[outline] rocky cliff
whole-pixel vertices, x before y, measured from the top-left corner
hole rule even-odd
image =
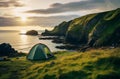
[[[98,46],[96,47],[103,46],[119,46],[120,44],[120,10],[118,7],[118,9],[110,11],[99,13],[91,14],[77,18],[68,22],[64,22],[55,27],[52,31],[48,31],[47,29],[44,33],[41,34],[46,35],[50,35],[61,36],[65,36],[65,42],[75,44],[80,44],[92,46]]]

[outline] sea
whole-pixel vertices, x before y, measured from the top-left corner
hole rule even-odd
[[[28,53],[29,51],[35,44],[42,43],[48,46],[52,52],[59,51],[64,51],[64,49],[58,49],[54,47],[59,46],[63,45],[64,44],[60,44],[52,43],[52,40],[42,40],[38,39],[40,38],[40,35],[39,36],[34,36],[26,35],[22,35],[21,36],[20,31],[16,30],[0,30],[0,44],[3,43],[7,43],[11,44],[13,48],[14,48],[18,51],[21,52]],[[42,30],[38,30],[39,34],[40,34],[44,31]]]

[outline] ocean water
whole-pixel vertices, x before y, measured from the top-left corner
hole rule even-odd
[[[57,44],[50,42],[53,40],[39,40],[39,36],[34,36],[24,35],[20,35],[20,32],[19,31],[15,31],[9,30],[10,31],[6,30],[8,31],[2,30],[0,30],[0,43],[10,43],[12,46],[14,48],[20,52],[28,53],[29,51],[32,47],[33,46],[38,43],[42,43],[48,46],[52,52],[59,51],[63,51],[63,50],[55,48],[55,46],[59,46],[63,44]],[[39,31],[40,34],[42,31]]]

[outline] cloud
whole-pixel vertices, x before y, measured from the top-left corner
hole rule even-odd
[[[25,5],[19,1],[21,0],[1,0],[0,3],[0,8],[15,7],[21,7]]]
[[[28,17],[28,19],[26,23],[24,24],[21,23],[21,19],[18,17],[0,17],[0,27],[5,26],[25,26],[23,25],[29,26],[34,25],[47,26],[54,26],[64,21],[68,21],[73,19],[79,17],[78,15],[72,15],[66,16],[62,15],[64,16],[56,16],[42,17]]]
[[[26,11],[27,13],[31,13],[44,14],[53,14],[57,13],[70,12],[79,11],[90,10],[97,9],[106,10],[110,9],[108,10],[113,9],[120,7],[119,3],[120,5],[120,0],[83,0],[81,1],[76,2],[64,3],[66,4],[59,3],[55,3],[51,5],[50,6],[49,8],[45,9],[39,9]]]
[[[60,23],[64,21],[68,21],[73,19],[79,17],[78,15],[71,15],[65,16],[67,15],[63,16],[65,15],[61,16],[56,16],[42,17],[32,17],[28,19],[31,19],[31,22],[29,22],[30,25],[34,24],[35,25],[50,26],[55,26]]]

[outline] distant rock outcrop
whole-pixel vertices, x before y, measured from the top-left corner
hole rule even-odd
[[[73,44],[86,45],[92,47],[110,46],[120,46],[120,10],[118,7],[118,9],[105,12],[99,13],[91,14],[77,18],[68,22],[63,22],[59,25],[55,27],[52,31],[48,31],[48,30],[41,34],[44,35],[49,35],[47,36],[52,35],[58,36],[62,35],[60,36],[65,36],[65,40],[64,42]]]
[[[51,31],[45,30],[44,34],[43,32],[42,35],[47,36],[65,36],[66,35],[66,31],[67,31],[69,26],[71,22],[72,21],[66,22],[65,21],[63,22],[57,26],[55,26],[55,28]]]
[[[38,35],[38,32],[34,30],[29,30],[31,31],[27,31],[26,34],[27,35]]]

